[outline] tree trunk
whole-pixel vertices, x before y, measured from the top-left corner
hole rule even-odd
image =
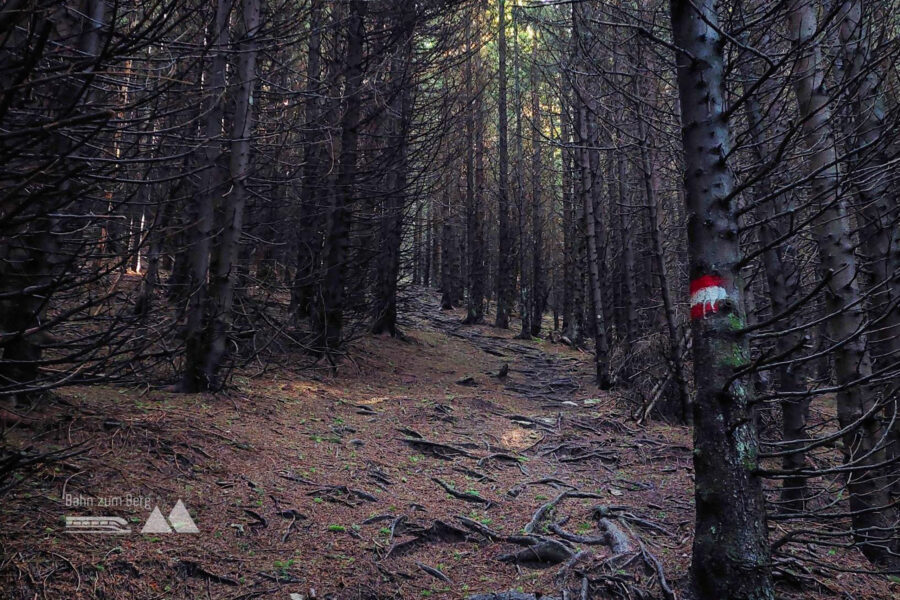
[[[208,295],[207,280],[209,272],[216,200],[222,192],[223,176],[220,166],[220,158],[222,154],[222,123],[224,115],[224,95],[226,84],[226,55],[229,31],[228,23],[231,4],[228,0],[217,0],[214,20],[210,27],[211,58],[205,78],[209,82],[206,97],[203,156],[203,170],[200,176],[200,185],[194,201],[192,218],[194,226],[190,242],[191,247],[188,285],[190,297],[185,335],[185,360],[180,388],[184,392],[192,393],[210,389],[213,384],[207,378],[204,368],[209,352],[209,339],[204,333],[211,308]]]
[[[783,457],[783,470],[796,473],[805,467],[805,453],[800,450],[807,440],[806,426],[809,398],[802,395],[805,389],[802,366],[791,361],[791,355],[799,350],[803,343],[803,332],[797,327],[797,319],[788,309],[800,299],[800,270],[796,260],[796,248],[792,246],[790,232],[779,215],[795,215],[790,193],[783,193],[755,206],[756,220],[760,223],[759,234],[762,247],[762,258],[773,316],[785,315],[778,325],[789,332],[777,337],[774,350],[780,364],[776,368],[777,393],[785,394],[780,400],[782,413],[783,451],[794,450]],[[771,77],[763,81],[758,91],[748,93],[745,103],[748,121],[748,131],[754,159],[762,166],[783,142],[784,132],[777,120],[764,114],[759,98],[778,98],[779,84]],[[794,475],[783,479],[781,500],[783,509],[792,512],[802,511],[808,494],[806,477]],[[745,56],[739,62],[739,69],[748,87],[765,75],[752,67],[751,56]],[[762,175],[753,187],[759,197],[769,198],[782,181],[771,181],[770,175]],[[764,47],[769,41],[766,35],[759,43]],[[781,114],[778,109],[770,110],[769,114]]]
[[[427,212],[425,226],[426,246],[425,250],[423,274],[423,285],[427,287],[431,286],[434,279],[432,275],[433,268],[433,264],[436,260],[437,252],[437,244],[435,232],[434,205],[433,196],[427,200]]]
[[[881,475],[886,454],[882,440],[883,430],[875,412],[876,400],[866,380],[872,377],[872,364],[864,326],[865,322],[859,289],[859,273],[851,237],[851,223],[839,185],[831,110],[824,86],[825,71],[820,48],[815,38],[818,29],[816,5],[808,0],[791,0],[788,7],[789,29],[797,56],[794,68],[794,86],[802,121],[802,131],[809,154],[808,170],[812,176],[811,191],[817,214],[812,226],[826,288],[827,333],[831,342],[837,386],[837,409],[840,426],[847,429],[843,437],[845,461],[856,466],[848,484],[855,539],[863,553],[873,562],[888,565],[897,560],[889,554],[892,546],[891,533],[896,513]]]
[[[758,444],[755,423],[751,416],[751,384],[735,374],[749,362],[749,346],[741,306],[739,272],[740,254],[732,177],[725,159],[730,150],[730,133],[724,110],[724,59],[715,0],[672,0],[671,17],[675,45],[686,51],[676,53],[685,167],[686,206],[688,213],[688,249],[690,265],[694,360],[697,395],[694,407],[694,458],[696,519],[691,572],[693,584],[700,600],[773,600],[774,596],[761,480],[754,473],[758,466]]]
[[[481,197],[476,188],[475,158],[477,138],[476,131],[476,114],[481,111],[481,92],[476,96],[473,91],[473,73],[472,56],[473,50],[471,24],[467,22],[467,48],[469,53],[466,63],[466,100],[468,108],[466,114],[465,156],[466,198],[466,243],[468,250],[468,294],[466,324],[480,324],[484,317],[484,270],[482,244],[482,216]]]
[[[514,295],[515,271],[512,231],[510,223],[508,188],[508,131],[506,62],[507,54],[506,23],[506,0],[499,0],[499,36],[498,51],[499,58],[498,87],[498,166],[499,170],[498,175],[498,266],[496,279],[497,289],[497,304],[495,326],[504,329],[509,327],[509,319]]]
[[[401,2],[395,25],[400,33],[399,49],[392,62],[394,85],[399,86],[399,90],[395,92],[394,106],[389,115],[391,132],[388,142],[391,151],[396,153],[391,170],[388,175],[387,197],[382,217],[382,265],[378,273],[378,293],[375,302],[375,313],[373,333],[378,334],[386,331],[392,336],[397,336],[397,288],[400,266],[403,221],[406,203],[408,161],[407,156],[412,107],[412,88],[415,84],[411,70],[413,29],[415,25],[414,16],[407,3]]]
[[[314,292],[314,281],[320,256],[317,242],[319,223],[319,206],[324,195],[319,171],[322,152],[320,146],[311,134],[306,134],[304,141],[304,162],[299,213],[299,231],[297,243],[297,267],[291,290],[291,307],[299,318],[310,316]],[[310,131],[319,125],[320,112],[321,38],[323,0],[310,0],[310,28],[307,55],[305,118],[305,130]]]
[[[585,235],[591,311],[591,325],[593,330],[595,345],[595,362],[597,383],[600,390],[608,390],[611,385],[609,373],[609,353],[604,314],[603,298],[601,288],[599,243],[595,213],[599,209],[595,204],[596,199],[590,165],[590,152],[587,148],[580,150],[582,187],[581,191],[584,210]],[[590,135],[587,129],[587,110],[582,105],[579,110],[579,142],[583,145],[588,144]]]
[[[893,157],[888,146],[896,137],[892,130],[882,91],[883,67],[874,61],[871,36],[872,7],[867,12],[862,0],[847,0],[841,5],[839,34],[844,57],[845,73],[853,130],[851,138],[855,153],[851,162],[851,174],[863,223],[861,234],[862,247],[867,263],[869,291],[872,295],[868,305],[869,318],[872,324],[871,351],[876,372],[896,370],[900,355],[900,207],[892,169]],[[885,408],[885,423],[891,423],[889,457],[896,461],[900,460],[900,405],[895,397]],[[879,391],[884,395],[896,394],[895,382],[890,382]],[[893,482],[895,496],[900,494],[900,477]]]
[[[637,102],[635,108],[637,116],[637,128],[641,174],[644,187],[644,194],[649,222],[649,230],[651,241],[651,256],[653,267],[658,279],[658,287],[663,307],[663,314],[669,339],[668,358],[676,388],[675,405],[664,405],[661,410],[666,416],[680,418],[681,423],[690,424],[693,419],[691,401],[682,351],[682,342],[674,303],[671,294],[666,265],[665,254],[659,222],[658,176],[655,167],[650,134],[643,115],[643,103]],[[641,97],[641,87],[636,78],[632,83],[637,97]],[[656,97],[656,89],[643,92]],[[642,55],[638,54],[638,63]]]
[[[454,244],[450,201],[451,197],[449,191],[445,190],[441,197],[440,204],[441,239],[440,264],[441,306],[441,310],[450,310],[454,308],[454,278],[453,273],[454,255],[456,251],[456,244]]]
[[[440,273],[440,238],[438,234],[440,223],[440,216],[442,213],[442,205],[435,206],[435,201],[433,197],[429,204],[429,236],[431,241],[430,246],[429,274],[432,287],[438,286]]]
[[[563,318],[562,328],[564,336],[573,341],[580,335],[576,330],[575,308],[576,284],[576,273],[577,265],[575,240],[576,236],[573,183],[572,178],[572,154],[569,117],[564,113],[561,125],[562,183],[563,239],[563,304],[562,308]]]
[[[423,207],[422,203],[417,199],[415,201],[415,209],[413,217],[413,262],[412,283],[416,286],[422,285],[423,241],[422,229]]]
[[[338,173],[330,204],[325,250],[325,272],[322,285],[322,305],[317,308],[319,314],[316,319],[317,337],[313,348],[328,356],[342,344],[345,306],[345,274],[347,265],[351,212],[355,194],[362,89],[364,76],[363,67],[363,44],[365,33],[364,20],[368,4],[362,0],[349,0],[349,13],[345,20],[346,34],[345,83],[344,90],[345,104],[341,122],[341,141]]]
[[[633,240],[636,235],[634,228],[634,220],[629,216],[627,197],[625,192],[627,179],[625,156],[621,150],[617,157],[618,186],[617,184],[619,206],[618,212],[620,235],[622,246],[622,273],[625,329],[622,341],[624,347],[631,348],[638,334],[637,298],[636,294],[635,275],[636,271]],[[633,371],[629,364],[623,371],[623,375],[627,380]]]
[[[543,231],[544,221],[541,191],[542,157],[541,152],[541,117],[540,94],[537,61],[537,35],[532,40],[531,83],[532,145],[532,200],[532,273],[531,336],[540,336],[543,314],[545,310],[547,297],[543,259]]]
[[[580,189],[581,203],[583,207],[589,294],[591,311],[591,325],[594,335],[596,376],[598,387],[602,390],[608,390],[611,385],[609,373],[609,352],[606,331],[600,273],[600,248],[595,216],[597,195],[594,191],[594,177],[591,166],[591,146],[593,141],[586,103],[586,91],[577,79],[579,75],[572,75],[576,78],[574,87],[577,110],[577,137],[580,148],[576,151],[581,185]],[[580,24],[579,5],[572,4],[573,36],[579,36]]]
[[[234,87],[234,113],[230,146],[230,190],[224,195],[221,216],[225,219],[217,229],[221,231],[210,266],[209,291],[210,312],[207,325],[208,351],[203,368],[208,389],[217,390],[221,384],[218,372],[226,352],[227,340],[236,280],[238,275],[238,256],[244,216],[244,208],[248,197],[247,184],[251,162],[251,138],[253,127],[253,94],[256,83],[257,36],[260,26],[260,0],[242,0],[242,25],[237,29],[241,39],[237,45],[240,51],[236,72],[237,81]]]

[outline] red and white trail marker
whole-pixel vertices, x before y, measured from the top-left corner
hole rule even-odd
[[[704,275],[692,281],[690,285],[690,297],[691,319],[697,319],[718,311],[720,302],[727,299],[727,293],[723,285],[724,281],[721,277],[714,275]]]

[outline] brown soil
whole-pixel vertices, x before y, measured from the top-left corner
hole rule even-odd
[[[37,422],[21,424],[7,434],[9,441],[47,451],[84,443],[87,451],[32,474],[4,498],[2,505],[0,588],[7,599],[289,598],[291,594],[340,598],[461,598],[474,593],[511,590],[557,595],[562,588],[579,589],[583,575],[591,578],[595,597],[664,597],[648,555],[656,556],[680,599],[689,562],[692,524],[691,440],[688,429],[655,423],[637,427],[613,394],[599,394],[590,381],[591,356],[549,342],[512,340],[514,334],[485,326],[459,327],[462,312],[439,313],[430,295],[413,308],[404,341],[383,337],[360,339],[336,376],[283,370],[237,376],[229,394],[186,396],[145,389],[78,387],[61,389],[35,415]],[[568,488],[592,497],[565,498],[534,528],[537,534],[560,539],[546,527],[566,519],[563,529],[579,536],[600,537],[592,507],[605,505],[633,545],[642,540],[647,554],[626,562],[607,546],[573,543],[574,551],[586,550],[576,563],[530,567],[497,561],[500,556],[523,548],[504,541],[491,541],[463,526],[462,516],[502,536],[519,535],[537,510]],[[797,572],[805,591],[783,583],[783,597],[889,598],[898,586],[880,577]],[[166,516],[179,498],[186,503],[200,534],[139,534],[155,503]],[[64,516],[123,516],[132,528],[129,535],[66,534]],[[820,560],[850,568],[861,564],[857,554],[842,550]],[[108,507],[95,504],[105,498],[146,498],[149,505]],[[511,367],[505,380],[493,376],[505,362]],[[95,506],[71,506],[73,499],[94,499]]]

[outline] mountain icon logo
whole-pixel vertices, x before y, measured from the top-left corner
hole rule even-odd
[[[177,533],[199,533],[199,530],[190,515],[184,504],[180,498],[166,519],[160,511],[158,505],[154,507],[152,512],[141,531],[142,534],[153,533],[172,533],[173,531]]]

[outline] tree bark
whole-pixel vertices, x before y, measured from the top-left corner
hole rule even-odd
[[[618,212],[620,235],[622,246],[622,273],[625,329],[622,341],[624,347],[631,348],[633,343],[637,338],[638,330],[637,301],[635,279],[636,266],[634,252],[634,238],[636,234],[634,227],[634,219],[628,213],[628,198],[625,191],[627,186],[627,177],[625,157],[621,151],[617,157],[617,169],[618,177],[617,194],[619,203]],[[633,369],[627,364],[622,374],[626,380],[630,378]]]
[[[468,55],[466,63],[466,100],[467,104],[466,121],[465,151],[466,203],[466,242],[469,260],[467,313],[464,324],[481,324],[484,318],[484,263],[482,221],[482,199],[478,185],[476,171],[476,152],[481,152],[480,146],[481,138],[480,133],[476,134],[476,125],[480,128],[481,122],[480,113],[482,109],[481,92],[476,95],[473,90],[473,57],[474,47],[472,41],[471,24],[467,24],[467,45]]]
[[[563,317],[563,335],[574,341],[581,334],[576,330],[577,322],[575,315],[576,275],[577,264],[575,240],[576,236],[573,182],[572,171],[572,139],[570,133],[570,117],[564,113],[561,125],[562,182],[563,238],[563,305],[562,309]],[[564,105],[564,111],[568,112],[569,107]]]
[[[608,390],[611,386],[609,371],[609,351],[606,331],[600,273],[600,248],[595,216],[597,196],[594,191],[594,178],[591,165],[591,148],[593,141],[586,103],[586,91],[577,80],[576,74],[575,101],[577,105],[577,124],[579,148],[576,154],[579,165],[581,203],[583,207],[589,294],[591,310],[591,321],[595,344],[595,364],[597,385],[602,390]],[[580,29],[579,5],[573,4],[572,10],[573,26],[573,34],[577,39]]]
[[[774,350],[780,364],[776,368],[777,393],[783,393],[781,400],[783,441],[788,444],[782,450],[795,450],[783,457],[782,467],[787,472],[798,472],[805,467],[805,453],[800,450],[808,439],[806,428],[809,398],[801,395],[805,390],[802,367],[790,359],[803,345],[803,332],[797,326],[797,319],[788,309],[800,299],[800,268],[796,261],[796,249],[792,243],[790,223],[785,227],[783,215],[795,215],[795,210],[790,193],[783,193],[755,206],[754,213],[759,224],[759,241],[762,246],[762,259],[773,315],[785,315],[779,325],[788,332],[778,337],[774,345]],[[779,90],[776,82],[770,77],[760,84],[758,91],[747,93],[745,104],[753,157],[759,165],[765,165],[783,141],[784,133],[782,125],[769,115],[780,113],[777,109],[764,114],[760,98],[777,98]],[[802,511],[808,494],[806,477],[795,475],[785,477],[782,487],[781,508],[793,512]],[[773,175],[762,174],[753,187],[759,197],[769,198],[780,183],[780,170]],[[753,68],[752,57],[744,56],[739,60],[738,67],[748,86],[755,84],[764,74]],[[769,44],[768,34],[757,43],[764,48]]]
[[[851,178],[855,188],[862,221],[861,241],[868,268],[868,287],[871,294],[868,305],[869,318],[872,324],[871,351],[876,372],[896,371],[900,362],[900,221],[900,205],[891,167],[893,160],[889,146],[894,140],[882,90],[883,68],[874,61],[871,34],[872,7],[866,8],[861,0],[847,0],[841,5],[839,35],[842,46],[853,133],[850,137],[855,153],[851,160]],[[885,423],[894,423],[890,430],[891,442],[887,455],[895,461],[900,460],[900,406],[896,397],[896,383],[890,382],[879,390],[882,395],[895,395],[885,408]],[[900,495],[900,478],[894,478],[894,495]]]
[[[319,352],[329,355],[343,343],[343,334],[345,303],[345,275],[347,264],[351,214],[355,193],[362,90],[364,74],[363,67],[363,45],[365,33],[364,21],[368,4],[362,0],[350,0],[348,16],[345,20],[346,50],[345,58],[346,76],[344,90],[345,104],[341,122],[341,143],[337,177],[329,210],[325,252],[325,270],[322,286],[322,305],[317,307],[318,315],[316,321],[317,337],[313,347]]]
[[[537,54],[537,36],[533,35],[532,40],[531,80],[532,150],[531,214],[532,222],[532,295],[530,324],[532,336],[540,336],[543,314],[545,310],[547,297],[543,259],[543,235],[544,219],[541,192],[542,158],[541,129],[540,82],[538,77]]]
[[[311,311],[314,292],[314,282],[320,257],[317,241],[319,225],[319,205],[324,195],[324,188],[319,173],[322,150],[312,135],[306,133],[304,141],[304,162],[299,213],[299,231],[297,243],[297,267],[291,289],[291,307],[299,318],[308,317]],[[323,0],[310,0],[310,28],[307,55],[306,91],[307,95],[304,108],[305,126],[307,132],[319,125],[321,97],[320,93]]]
[[[373,333],[387,332],[392,336],[397,336],[397,289],[400,267],[403,219],[406,206],[409,131],[412,117],[412,88],[415,84],[412,78],[412,44],[415,22],[412,6],[401,1],[395,25],[399,30],[399,47],[392,63],[392,78],[399,90],[395,91],[394,106],[389,115],[391,132],[388,143],[396,156],[392,161],[393,165],[388,175],[387,196],[382,216],[382,265],[378,273],[378,293],[375,302]]]
[[[762,483],[754,473],[758,465],[757,432],[751,414],[752,386],[737,373],[749,362],[749,346],[741,306],[739,272],[740,255],[732,177],[725,159],[730,150],[730,132],[724,112],[724,59],[715,0],[671,0],[671,19],[675,46],[684,50],[676,53],[685,167],[685,202],[688,214],[688,248],[692,293],[692,315],[695,381],[698,393],[694,405],[694,456],[696,520],[691,571],[693,585],[700,600],[774,600]]]
[[[888,565],[897,561],[891,554],[892,545],[891,533],[896,516],[896,508],[892,507],[880,464],[886,459],[882,427],[877,417],[875,396],[866,381],[872,377],[872,366],[859,287],[859,272],[851,238],[851,224],[844,197],[839,186],[831,108],[824,84],[825,71],[818,42],[815,38],[818,28],[816,5],[809,0],[790,0],[788,7],[788,25],[796,55],[794,70],[794,86],[802,122],[802,133],[809,152],[808,170],[812,177],[811,189],[814,206],[818,213],[812,227],[826,289],[827,335],[833,347],[835,378],[840,391],[836,394],[839,425],[847,430],[843,437],[845,461],[856,466],[848,484],[855,540],[863,553],[873,562]]]
[[[229,31],[228,23],[231,4],[228,0],[217,0],[214,20],[210,27],[211,58],[205,78],[209,82],[206,97],[203,155],[203,165],[198,192],[194,200],[192,218],[194,226],[190,243],[191,247],[188,286],[190,296],[185,334],[185,360],[180,387],[183,392],[193,393],[209,389],[212,385],[204,369],[209,352],[209,339],[204,333],[211,309],[207,281],[209,273],[211,245],[213,233],[216,199],[222,194],[223,176],[219,161],[223,151],[222,140],[222,123],[224,116],[224,96],[226,85],[226,55]]]
[[[224,195],[221,216],[225,219],[217,229],[221,232],[210,266],[209,287],[209,298],[211,311],[207,325],[208,351],[203,368],[208,389],[217,390],[221,385],[219,370],[225,354],[238,269],[237,259],[240,247],[240,238],[243,228],[244,210],[248,195],[247,186],[251,162],[251,138],[253,127],[253,94],[256,83],[257,37],[260,26],[260,0],[242,0],[242,26],[238,30],[240,37],[237,46],[240,52],[236,71],[237,81],[234,86],[234,112],[230,145],[230,190]]]
[[[453,273],[454,255],[457,249],[453,237],[453,232],[451,212],[451,194],[445,188],[440,201],[440,221],[441,225],[440,256],[440,282],[442,295],[441,300],[441,310],[450,310],[454,308],[454,277]]]
[[[497,292],[497,304],[495,326],[501,328],[508,328],[513,299],[515,283],[515,264],[514,260],[512,231],[510,223],[508,185],[508,164],[509,160],[508,143],[507,80],[506,66],[507,54],[506,23],[506,0],[499,0],[498,58],[499,62],[498,79],[498,214],[498,264],[496,280]]]

